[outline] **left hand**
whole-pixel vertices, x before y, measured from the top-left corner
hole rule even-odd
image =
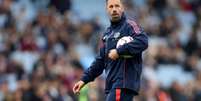
[[[116,49],[113,49],[109,51],[108,57],[113,60],[115,60],[119,58],[119,56]]]
[[[79,81],[74,85],[73,90],[74,94],[80,94],[80,90],[84,87],[85,83],[84,82],[80,80],[81,81]]]

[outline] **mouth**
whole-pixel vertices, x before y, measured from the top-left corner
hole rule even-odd
[[[119,14],[112,14],[113,19],[114,18],[118,18],[119,16]]]
[[[119,16],[119,14],[115,13],[113,13],[112,16]]]

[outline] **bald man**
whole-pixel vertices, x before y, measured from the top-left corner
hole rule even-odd
[[[103,70],[105,70],[106,76],[106,86],[105,90],[106,96],[106,101],[133,101],[133,97],[138,94],[140,86],[140,81],[142,69],[142,53],[148,46],[148,39],[147,35],[138,24],[134,21],[126,18],[125,14],[124,13],[124,8],[123,4],[121,0],[106,0],[106,6],[107,12],[110,18],[111,25],[109,26],[103,35],[103,36],[102,40],[104,45],[101,47],[99,53],[94,61],[91,65],[84,73],[80,81],[77,82],[74,86],[73,90],[75,94],[79,93],[82,87],[87,84],[87,83],[92,81],[101,74],[102,74]],[[121,38],[126,36],[127,37],[131,37],[132,39],[131,41],[122,45],[117,47],[117,43]]]

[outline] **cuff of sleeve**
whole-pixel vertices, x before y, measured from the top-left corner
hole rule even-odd
[[[124,51],[125,50],[123,46],[122,46],[118,48],[117,47],[117,52],[119,55],[123,55]]]
[[[90,81],[86,78],[82,77],[81,80],[82,81],[86,84]]]

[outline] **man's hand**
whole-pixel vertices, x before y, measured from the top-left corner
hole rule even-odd
[[[113,60],[115,60],[119,58],[119,56],[116,49],[113,49],[109,51],[108,57]]]
[[[84,87],[85,83],[83,81],[79,81],[74,85],[73,90],[74,94],[79,94],[81,89]]]

